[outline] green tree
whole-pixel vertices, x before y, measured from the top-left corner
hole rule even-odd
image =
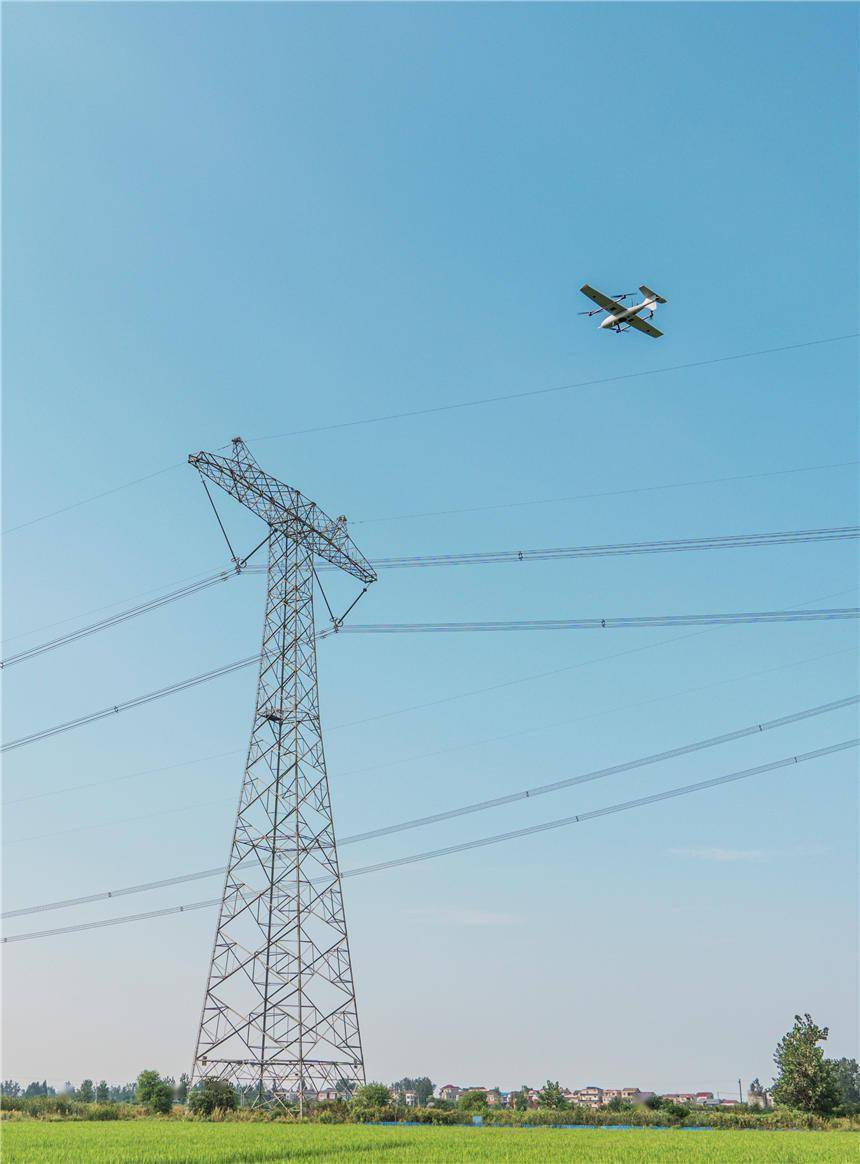
[[[235,1089],[228,1081],[215,1078],[204,1078],[188,1096],[188,1108],[193,1114],[210,1115],[216,1110],[235,1110],[237,1106],[237,1095]]]
[[[540,1107],[557,1109],[562,1108],[567,1106],[567,1101],[563,1095],[562,1090],[558,1081],[547,1080],[544,1086],[539,1092],[538,1103]]]
[[[160,1114],[166,1114],[170,1112],[173,1104],[173,1085],[171,1080],[162,1079],[156,1071],[147,1070],[142,1072],[138,1077],[135,1096],[137,1102],[146,1106],[150,1111]]]
[[[160,1081],[152,1090],[151,1097],[148,1105],[153,1112],[159,1114],[169,1114],[172,1110],[174,1098],[174,1087],[172,1083],[165,1079]]]
[[[659,1095],[655,1094],[646,1098],[645,1103],[646,1108],[653,1110],[660,1110],[664,1103],[663,1098]]]
[[[361,1107],[380,1107],[387,1106],[391,1101],[391,1096],[388,1088],[384,1083],[372,1082],[358,1088],[354,1097],[354,1102]]]
[[[527,1084],[522,1084],[520,1090],[513,1094],[512,1103],[515,1110],[524,1111],[528,1109],[529,1103],[529,1088]]]
[[[843,1106],[854,1111],[860,1104],[860,1068],[856,1059],[841,1058],[831,1061],[836,1077],[838,1086],[841,1093]]]
[[[187,1073],[181,1073],[179,1081],[176,1090],[176,1100],[181,1104],[185,1104],[187,1100],[190,1081],[189,1077]]]
[[[407,1091],[415,1092],[418,1105],[424,1106],[432,1095],[435,1085],[428,1077],[405,1077],[392,1084],[392,1089],[401,1099]]]
[[[457,1105],[461,1110],[470,1111],[482,1110],[488,1107],[486,1093],[476,1089],[465,1091],[460,1095],[457,1102]]]
[[[20,1085],[17,1081],[10,1079],[6,1079],[0,1085],[0,1094],[5,1096],[16,1097],[20,1095],[22,1090]]]
[[[144,1070],[138,1076],[135,1093],[135,1098],[138,1103],[145,1105],[150,1105],[155,1090],[161,1081],[158,1072],[151,1070]]]
[[[817,1026],[808,1013],[802,1016],[795,1015],[794,1025],[778,1043],[774,1056],[778,1074],[771,1092],[776,1103],[822,1115],[828,1115],[838,1106],[841,1096],[836,1069],[832,1061],[825,1059],[823,1048],[818,1045],[828,1038],[829,1028]]]
[[[81,1102],[88,1103],[93,1102],[95,1095],[93,1081],[90,1079],[84,1079],[78,1090],[78,1098]]]
[[[100,1081],[95,1090],[95,1097],[98,1103],[108,1102],[110,1098],[110,1090],[106,1080]]]
[[[663,1105],[662,1110],[665,1114],[674,1119],[681,1120],[686,1118],[690,1113],[690,1108],[683,1104],[672,1101],[665,1101]]]
[[[433,1095],[435,1085],[430,1078],[426,1077],[417,1077],[413,1079],[413,1090],[415,1091],[418,1104],[424,1106]]]

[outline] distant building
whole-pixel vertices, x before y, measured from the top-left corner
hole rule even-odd
[[[604,1097],[605,1093],[603,1089],[595,1085],[589,1085],[572,1092],[572,1102],[578,1105],[596,1109],[604,1104]]]
[[[761,1091],[756,1091],[748,1090],[746,1101],[748,1105],[766,1109],[773,1107],[773,1098],[766,1089]]]
[[[451,1084],[446,1084],[440,1090],[440,1097],[443,1101],[450,1102],[456,1102],[461,1093],[461,1089],[459,1086]]]
[[[609,1088],[603,1089],[600,1104],[602,1106],[609,1104],[614,1098],[628,1103],[639,1104],[643,1103],[645,1099],[655,1094],[649,1091],[643,1091],[637,1087],[623,1087],[621,1088]]]

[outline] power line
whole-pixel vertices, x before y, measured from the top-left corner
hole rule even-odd
[[[786,469],[651,485],[562,496],[497,503],[461,508],[446,509],[355,520],[350,525],[369,524],[443,516],[451,516],[489,511],[632,495],[651,492],[744,481],[858,466],[859,461],[852,460],[837,463],[790,468]]]
[[[846,698],[712,737],[641,758],[539,786],[419,818],[396,825],[369,830],[346,839],[343,843],[365,841],[408,829],[439,823],[456,817],[507,805],[623,773],[759,734],[850,706],[860,701],[860,695]]]
[[[710,632],[706,630],[682,635],[582,660],[564,666],[503,681],[487,686],[454,693],[428,701],[382,712],[361,719],[333,725],[329,731],[363,725],[404,714],[436,707],[464,698],[485,694],[524,683],[555,676],[593,664],[612,660],[634,654],[655,649]],[[197,758],[177,764],[163,766],[125,775],[30,795],[2,802],[4,806],[133,779],[211,760],[241,753],[240,748],[210,756]]]
[[[669,372],[685,370],[839,342],[857,337],[858,333],[848,334],[801,342],[796,344],[764,349],[654,369],[583,381],[541,389],[494,396],[337,423],[310,427],[305,429],[254,438],[249,443],[328,431],[425,415],[562,392],[579,388],[611,383]],[[183,461],[130,480],[70,504],[34,517],[2,531],[3,535],[34,525],[186,465]]]
[[[468,749],[518,738],[538,732],[542,732],[621,712],[644,707],[700,692],[800,666],[841,654],[856,653],[858,647],[848,647],[840,650],[734,676],[663,694],[634,702],[515,730],[498,735],[464,742],[416,755],[407,756],[339,773],[339,779],[407,764],[413,764],[424,760],[454,753]],[[710,633],[704,630],[698,634]]]
[[[563,630],[648,628],[680,626],[743,625],[747,624],[845,620],[860,618],[860,607],[813,610],[798,610],[676,615],[565,619],[541,619],[424,623],[354,624],[341,628],[341,633],[360,634],[440,633],[542,630],[552,631]]]
[[[441,510],[364,519],[349,523],[352,525],[479,512],[497,509],[513,508],[632,494],[654,491],[676,489],[709,484],[749,480],[856,466],[859,462],[856,460],[824,465],[799,467],[765,472],[638,487],[626,489],[524,501],[517,501],[457,509]],[[127,598],[107,604],[22,632],[7,636],[1,641],[8,642],[40,632],[116,606],[131,599]],[[183,578],[173,583],[169,583],[129,597],[132,599],[146,596],[190,580]],[[196,573],[191,579],[199,579],[202,574]],[[256,567],[251,567],[250,572],[257,572]]]
[[[229,803],[235,804],[235,795],[202,802],[197,802],[183,806],[176,806],[147,813],[124,818],[110,822],[107,826],[99,822],[77,825],[70,828],[8,840],[4,841],[6,846],[29,843],[40,840],[51,839],[71,833],[126,824],[187,812],[198,811],[203,808]]]
[[[585,558],[698,551],[703,550],[763,547],[775,545],[838,541],[856,539],[860,534],[860,526],[843,526],[815,529],[658,540],[628,543],[524,549],[391,557],[373,560],[372,564],[377,569],[423,568],[441,566],[495,564]]]
[[[860,738],[854,738],[808,752],[786,757],[772,762],[725,775],[574,815],[506,832],[348,870],[342,877],[365,875],[509,841],[631,810],[767,773],[853,748],[860,744]],[[4,943],[28,940],[106,927],[210,907],[220,904],[221,897],[143,913],[3,937]]]
[[[531,630],[650,629],[668,626],[703,626],[848,620],[860,617],[860,608],[836,608],[824,610],[805,610],[577,619],[535,620],[518,620],[483,622],[357,624],[339,627],[339,633],[380,634],[519,631]],[[0,751],[11,751],[75,729],[166,697],[232,673],[259,661],[255,654],[156,690],[38,731],[4,744]],[[331,635],[335,630],[319,632],[317,640]]]
[[[232,749],[223,752],[149,769],[107,778],[52,790],[29,794],[25,796],[5,800],[1,803],[4,808],[8,806],[89,789],[115,783],[123,782],[215,760],[226,757],[241,754],[242,749]]]
[[[832,754],[858,746],[860,738],[854,738],[849,740],[722,776],[571,816],[414,855],[375,864],[349,871],[345,876],[367,873],[400,866],[422,860],[430,859],[530,835],[645,806],[722,785],[726,783],[777,770],[783,767]]]
[[[340,841],[341,846],[365,841],[508,805],[653,765],[752,736],[758,735],[855,705],[860,701],[860,695],[853,695],[799,711],[635,759],[567,778],[406,821],[347,836]],[[143,892],[224,873],[224,868],[220,867],[136,885],[4,912],[2,918],[15,917]],[[165,814],[160,812],[133,819],[142,819]],[[193,805],[176,811],[188,811]],[[21,838],[27,840],[41,838]]]
[[[212,571],[198,571],[193,574],[171,582],[156,586],[112,602],[103,604],[51,622],[6,636],[0,641],[6,643],[66,624],[102,611],[112,609],[126,602],[160,593],[171,587],[177,587],[193,581],[212,576]]]
[[[838,651],[768,668],[674,692],[629,704],[608,708],[604,710],[549,723],[537,725],[498,736],[479,739],[417,755],[403,757],[378,765],[370,765],[340,773],[341,779],[407,763],[412,764],[430,758],[518,737],[536,732],[543,732],[586,720],[636,708],[725,685],[749,678],[768,674],[842,654],[856,651],[856,646]],[[65,836],[86,830],[108,828],[112,829],[117,825],[135,823],[157,816],[171,815],[227,803],[233,803],[233,798],[223,798],[213,801],[196,802],[192,804],[110,821],[83,824],[52,832],[8,840],[6,845],[12,845]],[[133,774],[136,777],[173,769],[208,760],[239,754],[238,749],[214,756]],[[25,801],[59,793],[66,790],[58,790],[57,793],[45,793],[20,799]],[[195,879],[198,875],[184,875],[179,880]],[[334,725],[330,730],[355,724]],[[133,777],[125,776],[114,779],[125,780]],[[695,636],[689,635],[678,638],[687,638]],[[94,784],[106,783],[110,781],[101,781]],[[19,800],[5,803],[19,803]],[[361,724],[368,721],[355,721]],[[667,640],[672,643],[678,639]],[[394,715],[397,711],[386,714]],[[343,843],[349,843],[349,838]]]
[[[581,388],[598,386],[672,372],[687,370],[802,349],[857,338],[858,332],[843,335],[719,357],[604,377],[594,378],[546,388],[491,396],[380,415],[348,421],[342,421],[248,439],[246,444],[331,431],[464,409],[554,394]]]
[[[241,572],[236,569],[222,571],[169,592],[161,596],[122,611],[101,620],[8,656],[0,662],[0,668],[5,668],[74,642],[101,631],[112,628],[141,615],[151,612],[178,600],[204,591],[218,583],[228,581]]]
[[[120,713],[210,681],[257,663],[260,656],[254,655],[222,666],[156,690],[84,715],[72,720],[49,727],[3,745],[0,751],[9,751],[77,728]]]
[[[605,491],[559,497],[517,501],[455,509],[440,510],[363,519],[349,523],[354,525],[482,512],[491,510],[522,507],[627,495],[655,491],[677,489],[712,484],[741,481],[858,466],[860,462],[853,460],[839,463],[791,468],[764,472],[637,487],[619,490]],[[8,642],[114,607],[130,599],[126,598],[113,603],[106,604],[30,630],[7,636],[1,641]],[[153,588],[131,598],[145,596],[186,581],[182,579],[177,583],[169,583]],[[250,572],[257,573],[257,567],[250,567]],[[196,579],[202,576],[198,573],[191,577]]]
[[[1,531],[3,536],[41,522],[55,516],[65,513],[133,486],[150,480],[178,468],[185,467],[186,462],[182,461],[165,467],[148,474],[140,476],[98,493],[35,517]]]
[[[370,564],[377,569],[425,568],[443,566],[497,564],[694,551],[727,548],[743,548],[850,540],[860,537],[860,526],[839,526],[826,528],[693,538],[669,539],[631,543],[541,548],[391,557],[374,560]],[[25,661],[118,625],[191,595],[199,594],[220,582],[228,581],[243,572],[257,574],[266,573],[266,565],[248,566],[247,558],[238,560],[233,568],[217,572],[88,625],[12,654],[0,661],[0,669]],[[321,565],[320,571],[335,568]]]

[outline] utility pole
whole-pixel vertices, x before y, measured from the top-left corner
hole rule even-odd
[[[302,1116],[306,1089],[312,1096],[346,1077],[354,1086],[365,1081],[364,1066],[319,712],[314,611],[315,558],[321,558],[369,586],[377,575],[347,535],[345,519],[332,519],[305,496],[264,472],[238,436],[229,457],[203,451],[188,458],[197,470],[261,518],[268,526],[267,594],[255,713],[198,1034],[191,1084],[204,1077],[224,1079],[248,1091],[250,1102],[297,1100]],[[331,618],[336,631],[342,620]]]

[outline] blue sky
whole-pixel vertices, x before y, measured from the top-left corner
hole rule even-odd
[[[368,556],[614,542],[851,524],[856,521],[856,345],[850,340],[446,413],[262,441],[298,429],[690,363],[854,333],[857,319],[856,7],[837,4],[427,6],[14,5],[4,7],[4,528],[172,465],[163,475],[6,535],[4,648],[45,639],[48,625],[224,565],[224,545],[186,454],[244,435],[265,468],[351,521],[354,539]],[[368,1075],[517,1086],[522,1080],[724,1090],[771,1072],[771,1050],[797,1010],[830,1025],[832,1054],[856,1054],[857,757],[850,752],[715,791],[481,851],[345,883]],[[341,835],[615,763],[838,698],[856,690],[856,630],[849,622],[708,629],[418,637],[343,636],[320,647],[320,679],[336,824]],[[214,866],[225,860],[255,690],[249,671],[8,755],[5,799],[148,771],[146,775],[6,807],[4,888],[7,909]],[[129,1078],[148,1065],[176,1074],[189,1068],[215,917],[206,911],[6,947],[4,1075]],[[385,574],[360,607],[362,621],[540,618],[770,609],[855,603],[856,549],[844,544]],[[14,669],[5,686],[7,739],[83,714],[254,652],[261,618],[262,579],[247,578]],[[845,712],[507,809],[343,849],[344,868],[550,819],[823,746],[856,734],[856,714]],[[586,280],[611,293],[646,283],[666,295],[662,340],[599,333],[577,288]],[[215,881],[9,923],[9,932],[115,916],[215,895]],[[512,503],[833,464],[814,472],[526,506]],[[225,499],[220,510],[248,549],[260,531]]]

